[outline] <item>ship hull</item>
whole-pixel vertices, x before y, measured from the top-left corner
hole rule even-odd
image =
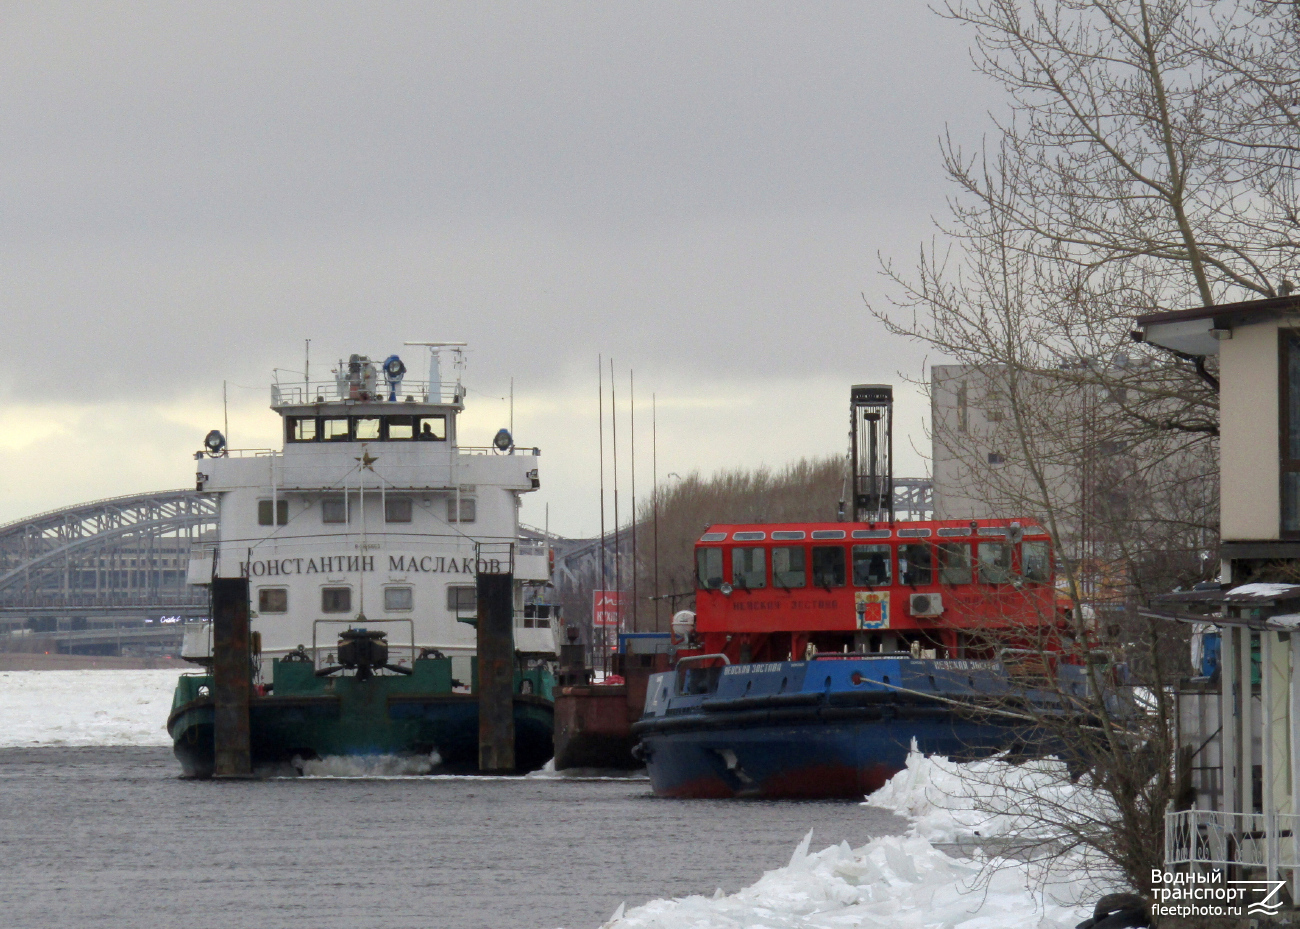
[[[635,754],[646,763],[653,791],[659,796],[685,798],[857,798],[874,791],[905,766],[909,748],[969,761],[1001,752],[1030,756],[1047,750],[1048,736],[1023,713],[1025,692],[1014,692],[998,662],[848,657],[838,660],[686,668],[652,678],[645,714],[631,729],[639,741]]]
[[[478,698],[468,695],[434,695],[424,698],[406,696],[398,701],[387,701],[383,719],[373,726],[364,718],[343,716],[339,700],[328,698],[255,698],[250,707],[250,750],[253,766],[273,766],[326,757],[427,756],[437,751],[440,772],[453,773],[477,772],[478,736]],[[188,703],[174,711],[167,726],[184,777],[209,778],[214,770],[213,723],[216,709],[209,698]],[[553,709],[547,700],[518,695],[514,704],[516,770],[522,773],[541,768],[552,755]]]

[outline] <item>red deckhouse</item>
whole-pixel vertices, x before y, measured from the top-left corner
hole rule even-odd
[[[734,662],[791,660],[817,652],[881,653],[919,650],[928,658],[992,658],[997,647],[1038,649],[1057,642],[1061,629],[1054,579],[1052,546],[1046,530],[1033,519],[898,522],[713,525],[696,543],[697,594],[695,630],[703,653],[724,653]]]

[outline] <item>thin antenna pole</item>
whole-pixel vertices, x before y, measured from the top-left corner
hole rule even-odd
[[[657,402],[656,395],[652,393],[652,490],[653,536],[654,585],[654,609],[655,631],[660,632],[660,622],[659,618],[660,604],[658,534],[659,522],[659,505],[657,475]]]
[[[311,339],[305,339],[305,346],[304,381],[304,403],[309,403],[311,399],[310,396],[310,380],[309,376],[310,366],[310,345]]]
[[[514,432],[513,417],[513,384],[514,378],[510,377],[510,382],[509,409],[509,431],[513,437]]]
[[[639,525],[636,502],[635,459],[635,422],[634,371],[629,368],[630,443],[631,487],[632,537],[632,631],[638,632],[638,615],[639,611],[638,584],[639,567],[637,541]]]
[[[230,445],[230,436],[228,424],[228,411],[227,388],[227,382],[223,379],[223,432],[225,436],[227,447]]]
[[[603,406],[603,357],[598,354],[598,411],[600,459],[600,571],[601,591],[599,600],[602,615],[604,611],[606,587],[606,538],[604,481]],[[604,627],[600,630],[602,666],[604,666],[605,648],[606,643]],[[595,639],[595,614],[593,614],[592,638]],[[595,662],[595,644],[593,640],[593,666]]]
[[[615,558],[614,562],[616,601],[616,627],[618,635],[622,633],[622,598],[621,575],[621,543],[619,507],[616,398],[614,371],[614,364],[611,357],[610,369],[611,373],[611,415],[612,437],[612,456],[614,493],[613,497],[614,515],[614,540]]]

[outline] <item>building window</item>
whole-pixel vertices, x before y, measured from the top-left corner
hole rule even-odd
[[[448,522],[474,522],[476,518],[476,500],[472,498],[461,497],[459,500],[460,508],[458,520],[456,511],[457,499],[454,495],[448,497],[447,507],[448,513]]]
[[[413,607],[413,588],[404,586],[402,587],[385,587],[384,592],[384,609],[390,612],[411,611]]]
[[[288,501],[283,499],[274,501],[268,500],[258,500],[258,523],[262,526],[269,526],[273,524],[272,513],[274,504],[275,517],[274,524],[284,526],[288,521]]]
[[[321,611],[327,613],[345,613],[351,611],[351,587],[327,587],[322,589],[322,600]]]
[[[987,461],[989,465],[1000,465],[1006,463],[1003,454],[996,452],[989,452],[987,455]]]
[[[348,522],[348,516],[346,500],[344,496],[330,496],[322,499],[322,522],[328,524],[339,524]]]
[[[1300,538],[1300,333],[1282,328],[1279,332],[1280,358],[1279,362],[1281,430],[1280,443],[1281,499],[1281,535],[1285,538]]]
[[[258,590],[258,613],[287,613],[287,588],[263,588]]]
[[[732,550],[732,583],[736,588],[747,589],[758,589],[766,586],[766,562],[764,549],[757,547],[737,547]]]
[[[842,546],[813,546],[812,554],[813,587],[841,587],[845,585],[846,575],[846,564],[845,551]]]
[[[446,587],[447,595],[447,606],[448,610],[459,615],[473,614],[477,611],[476,598],[476,588],[472,586],[450,586]]]
[[[389,523],[412,523],[413,501],[408,497],[387,497],[385,501],[385,520]]]
[[[853,577],[854,585],[871,587],[882,586],[889,586],[891,582],[890,561],[890,546],[886,544],[853,545]]]

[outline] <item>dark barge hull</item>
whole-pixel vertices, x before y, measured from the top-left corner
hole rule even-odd
[[[250,707],[251,753],[254,766],[283,765],[296,758],[311,759],[330,756],[427,755],[436,749],[441,759],[440,770],[450,773],[476,773],[478,756],[478,698],[461,694],[423,696],[403,694],[390,696],[379,709],[381,721],[343,717],[339,697],[256,697]],[[184,777],[210,778],[214,769],[213,723],[216,710],[210,697],[189,702],[173,710],[167,725]],[[518,694],[514,699],[516,769],[522,773],[541,768],[552,755],[553,707],[548,699]]]

